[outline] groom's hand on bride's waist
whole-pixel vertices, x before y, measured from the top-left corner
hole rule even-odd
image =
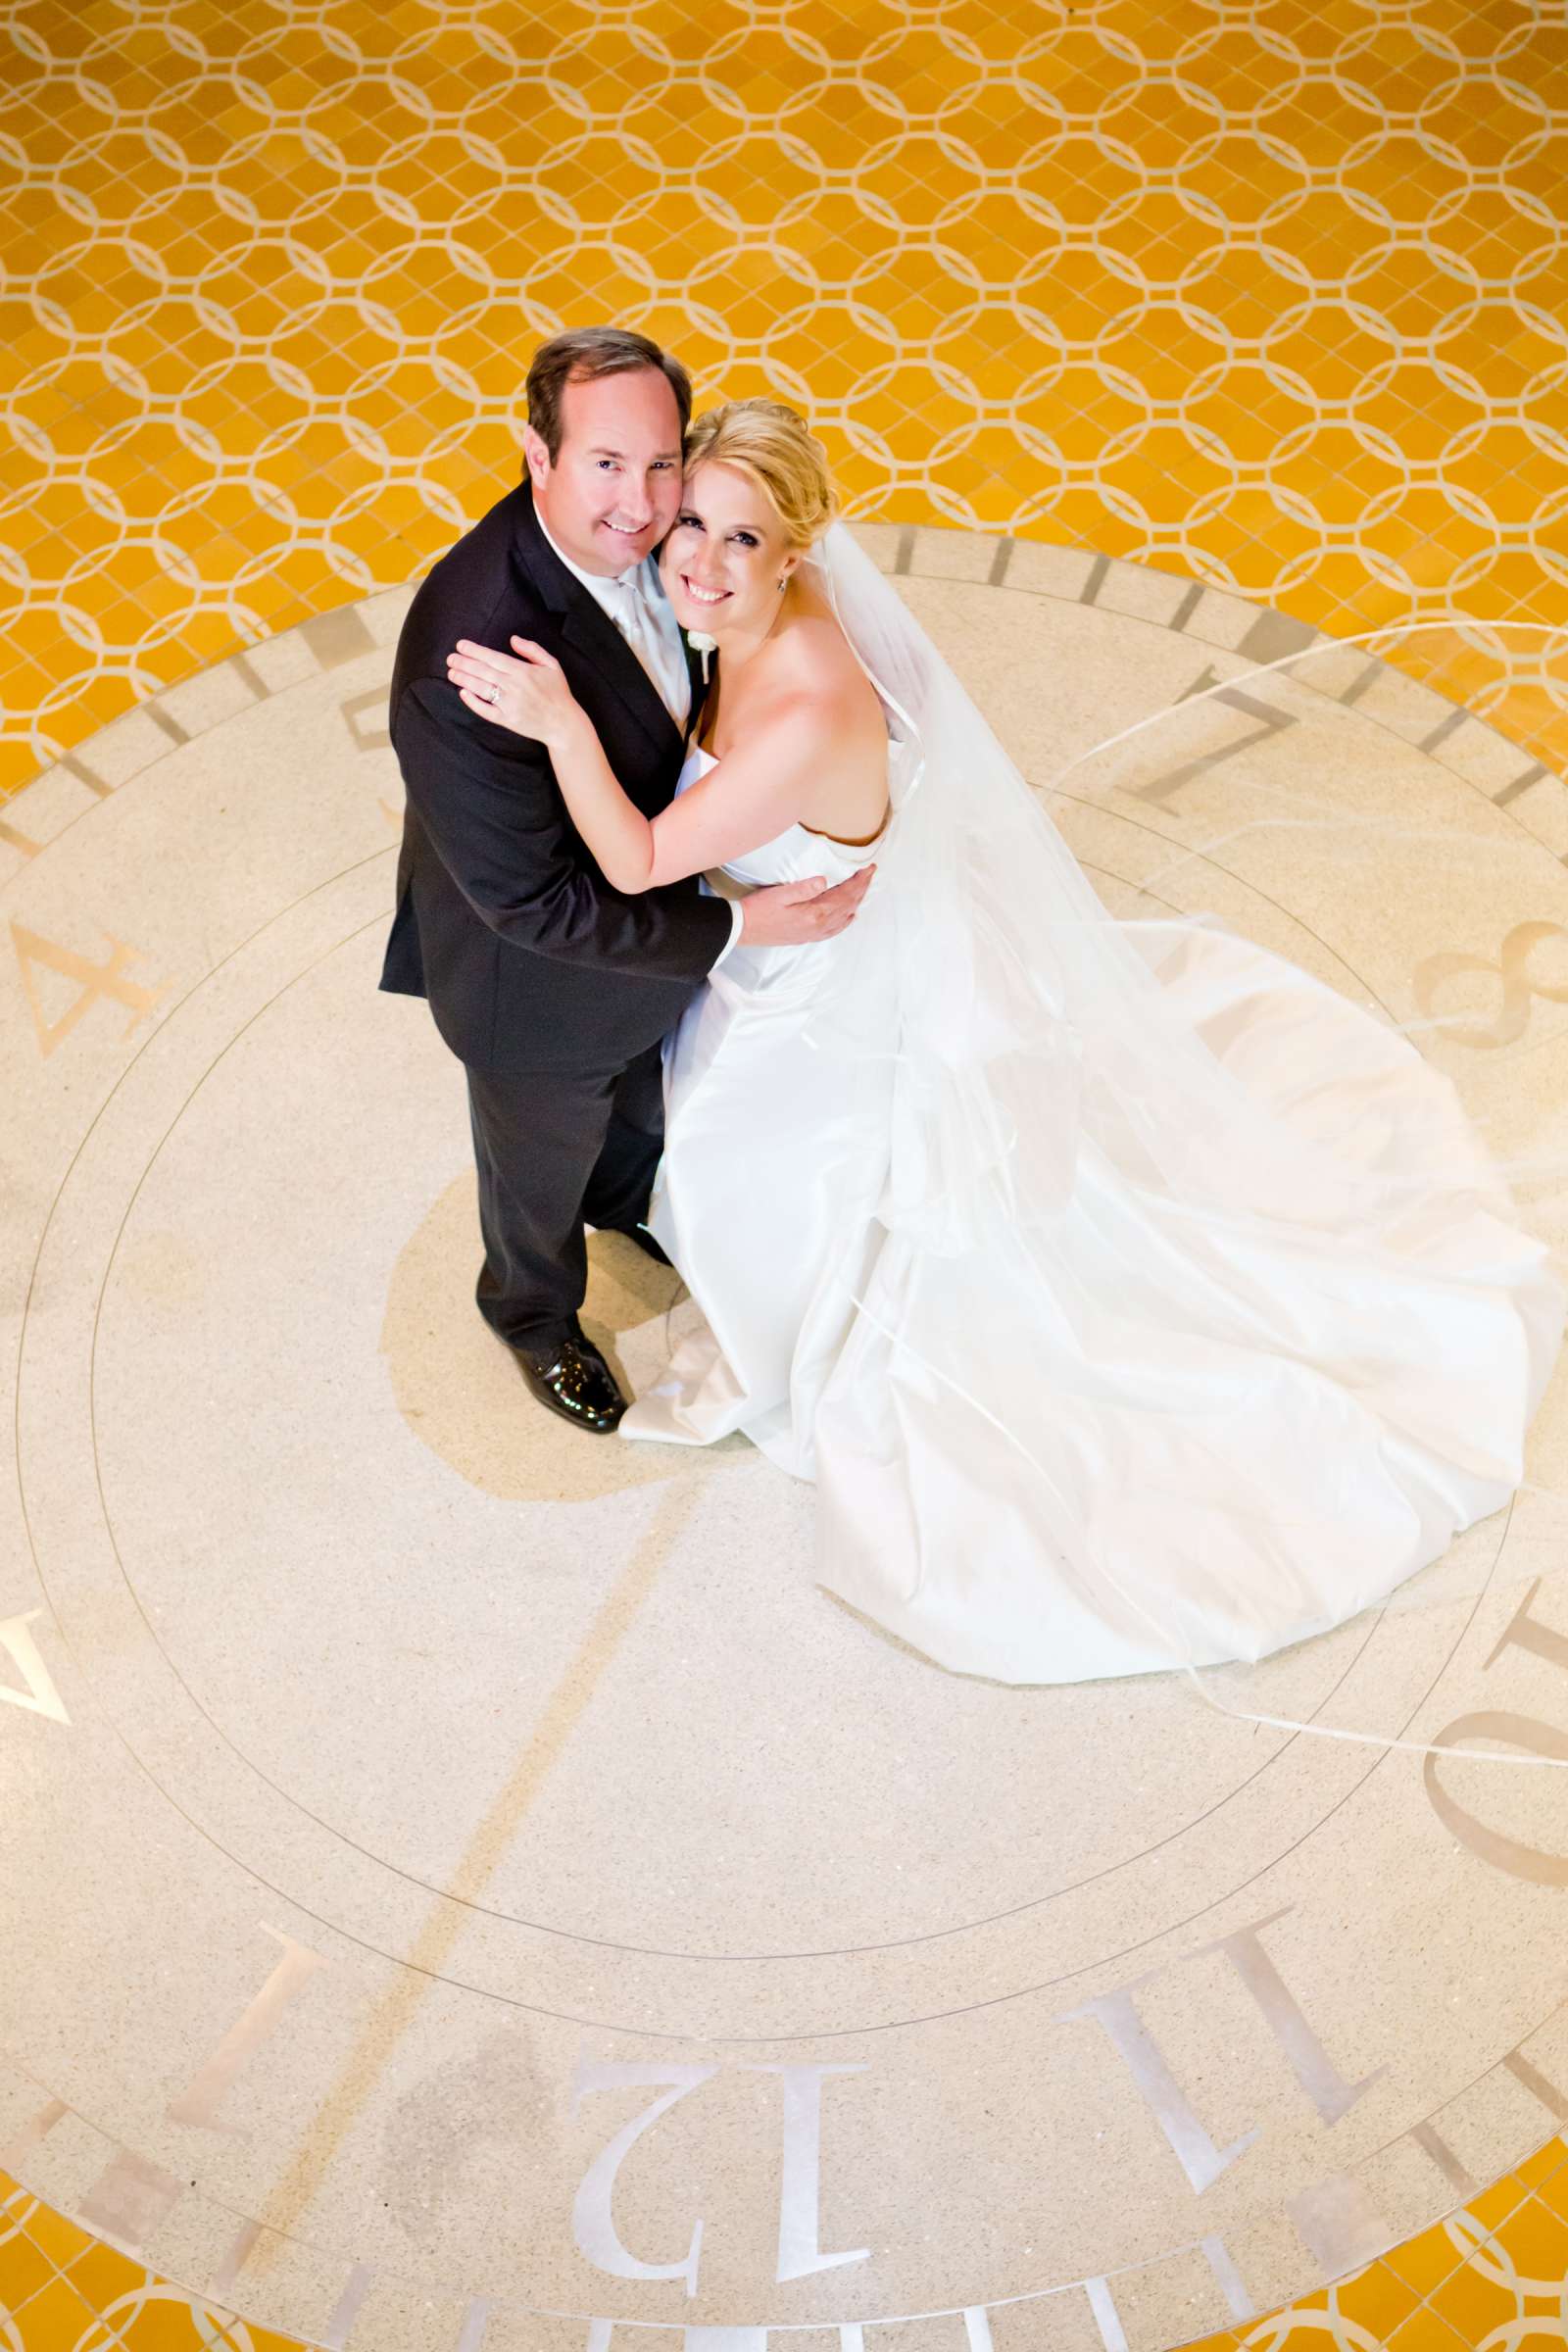
[[[778,884],[755,890],[744,899],[740,943],[752,947],[791,946],[819,943],[840,933],[856,918],[875,868],[869,865],[835,887],[828,887],[822,878]]]

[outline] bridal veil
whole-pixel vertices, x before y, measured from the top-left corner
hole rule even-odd
[[[1046,1682],[1260,1656],[1377,1603],[1521,1484],[1524,1436],[1556,1357],[1565,1300],[1545,1245],[1523,1230],[1509,1182],[1445,1075],[1388,1019],[1201,913],[1113,918],[1040,801],[908,609],[842,524],[832,527],[812,561],[889,717],[894,813],[871,895],[807,1032],[818,1053],[892,1060],[892,1136],[884,1192],[843,1347],[815,1416],[822,1583],[947,1666],[1009,1680]],[[1320,821],[1297,800],[1267,821]]]

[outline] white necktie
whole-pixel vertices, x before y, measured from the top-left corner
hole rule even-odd
[[[670,710],[670,697],[663,678],[645,606],[634,575],[623,575],[613,582],[617,595],[616,621],[623,636],[644,668],[666,710]]]

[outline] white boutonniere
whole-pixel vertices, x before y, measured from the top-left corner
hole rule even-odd
[[[708,632],[693,630],[687,632],[689,644],[700,657],[702,667],[702,680],[706,689],[710,676],[709,665],[710,656],[717,650],[717,640]]]

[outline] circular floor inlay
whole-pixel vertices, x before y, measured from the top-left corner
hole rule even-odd
[[[257,2320],[353,2343],[610,2345],[610,2325],[783,2329],[853,2352],[860,2324],[914,2320],[909,2352],[1178,2340],[1301,2290],[1428,2221],[1548,2134],[1568,2075],[1561,1954],[1568,1825],[1561,1780],[1237,1722],[1174,1676],[1029,1690],[943,1673],[815,1587],[809,1495],[738,1439],[706,1452],[588,1440],[538,1411],[470,1302],[478,1244],[462,1079],[418,1004],[377,994],[401,792],[383,722],[398,596],[257,648],[119,725],[7,809],[4,1083],[23,1112],[4,1293],[18,1369],[14,1567],[0,1596],[0,1700],[16,1886],[1,1943],[11,2160],[30,2186]],[[1528,1214],[1562,1243],[1555,1164],[1568,1143],[1568,815],[1557,780],[1396,670],[1205,590],[1071,554],[926,532],[882,547],[1115,911],[1210,910],[1414,1031],[1520,1175]],[[1533,1436],[1528,1489],[1379,1611],[1211,1687],[1227,1708],[1425,1742],[1481,1711],[1542,1755],[1568,1726],[1568,1414],[1560,1378]],[[676,1279],[613,1236],[594,1239],[588,1319],[636,1386],[690,1309]]]

